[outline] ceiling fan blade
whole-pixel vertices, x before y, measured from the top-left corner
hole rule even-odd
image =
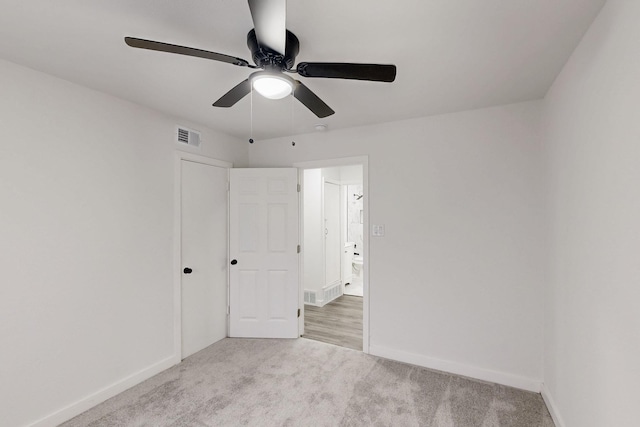
[[[154,41],[130,37],[125,37],[125,43],[131,47],[158,51],[197,57],[228,63],[239,66],[247,66],[254,68],[246,60],[227,55],[209,51],[187,47]]]
[[[302,62],[297,65],[297,70],[298,74],[304,77],[315,77],[330,78],[349,79],[384,82],[394,82],[396,74],[396,65],[391,65],[346,63]]]
[[[300,81],[295,80],[294,97],[297,99],[316,115],[317,117],[322,118],[329,116],[336,113],[313,92]]]
[[[230,90],[214,103],[213,106],[218,107],[230,107],[234,105],[244,97],[251,92],[251,84],[247,78]]]
[[[286,0],[248,0],[248,2],[251,13],[258,42],[261,47],[265,47],[284,56],[286,45]]]

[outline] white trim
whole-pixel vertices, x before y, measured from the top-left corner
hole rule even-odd
[[[325,183],[323,174],[321,174],[322,181],[320,191],[320,205],[321,219],[319,223],[319,228],[320,237],[322,244],[322,282],[323,288],[327,283],[327,269],[326,267],[327,261],[326,252],[327,254],[326,245],[326,237],[325,233],[326,229],[325,204]],[[325,306],[325,298],[324,289],[321,289],[321,306]],[[304,274],[301,276],[304,277]],[[303,218],[303,216],[299,218]]]
[[[542,397],[547,407],[556,427],[566,427],[565,423],[561,416],[557,405],[545,383],[542,383],[541,392]]]
[[[152,365],[124,378],[61,409],[34,422],[28,425],[31,427],[54,427],[84,412],[89,409],[130,388],[175,365],[175,359],[173,355]]]
[[[364,263],[363,270],[363,353],[370,354],[370,312],[369,249],[369,197],[364,197],[363,241],[364,247],[362,248]],[[362,182],[364,194],[369,195],[369,175],[368,164],[369,156],[360,156],[321,160],[299,162],[293,163],[293,167],[299,168],[299,176],[302,182],[303,172],[304,169],[313,169],[331,167],[357,165],[362,165],[363,171],[363,182]],[[301,208],[300,213],[300,223],[303,224],[303,211]],[[303,324],[304,309],[302,309],[301,323]],[[304,331],[302,326],[300,329],[302,335]],[[302,263],[300,272],[304,271]],[[303,229],[300,235],[303,236]],[[302,289],[302,280],[301,285],[300,289]]]
[[[174,353],[173,360],[175,364],[179,363],[182,359],[181,322],[181,279],[182,275],[181,254],[181,161],[187,161],[230,169],[233,165],[232,163],[187,152],[176,150],[174,164],[174,267],[173,283],[174,289],[173,295],[174,301],[174,319],[173,323],[174,327]]]
[[[304,329],[305,303],[304,296],[305,292],[309,292],[304,289],[304,279],[303,275],[304,269],[304,254],[305,250],[304,239],[304,231],[303,227],[304,209],[303,197],[302,197],[304,185],[304,173],[303,169],[298,169],[298,186],[299,190],[298,197],[298,210],[299,214],[298,227],[298,244],[301,250],[298,255],[298,272],[299,288],[302,289],[302,292],[299,291],[299,304],[300,315],[298,319],[298,326],[299,336],[304,335]],[[315,291],[312,292],[316,295]],[[317,294],[316,297],[317,302]]]
[[[344,186],[351,185],[362,185],[362,182],[357,180],[342,180],[341,179],[340,184]]]
[[[342,185],[341,181],[329,178],[327,178],[323,176],[324,183],[327,183],[337,185],[339,186]]]
[[[504,385],[537,393],[540,392],[542,383],[541,381],[523,377],[516,375],[491,370],[464,364],[396,350],[381,346],[370,345],[370,354],[381,357],[424,367],[471,378]]]
[[[346,185],[340,184],[339,191],[340,227],[339,225],[340,231],[340,295],[344,295],[346,279],[344,272],[347,267],[345,263],[344,251],[348,233],[348,224],[347,187]],[[352,271],[352,265],[350,271]]]
[[[183,160],[214,166],[225,168],[233,168],[233,163],[204,156],[187,152],[176,150],[176,158],[179,160]]]
[[[313,169],[334,167],[355,165],[362,164],[368,164],[368,155],[359,156],[319,160],[306,161],[293,163],[293,167],[304,169]]]
[[[369,188],[369,180],[368,157],[365,157],[362,162],[363,170],[363,191],[365,195],[363,206],[364,211],[363,226],[363,246],[362,254],[364,262],[362,271],[363,277],[363,351],[368,354],[370,353],[370,295],[371,291],[370,284],[370,263],[369,259],[370,237],[370,225],[369,221],[370,215],[369,197],[370,193]]]

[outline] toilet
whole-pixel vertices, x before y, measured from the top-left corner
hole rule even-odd
[[[361,255],[355,255],[353,258],[352,267],[353,265],[353,275],[359,278],[361,277],[361,275],[363,264],[363,256]]]

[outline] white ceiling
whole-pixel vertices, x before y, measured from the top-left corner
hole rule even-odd
[[[288,0],[287,28],[298,36],[302,48],[296,61],[393,63],[398,67],[396,82],[388,84],[347,80],[299,78],[337,112],[332,116],[320,120],[293,98],[269,102],[258,95],[248,96],[230,109],[213,108],[210,104],[251,73],[250,69],[208,60],[130,48],[122,40],[127,35],[209,50],[251,60],[245,35],[253,27],[248,6],[245,0],[2,0],[0,4],[0,58],[5,59],[243,138],[251,136],[251,104],[253,100],[253,137],[265,138],[313,131],[314,124],[325,123],[332,129],[439,114],[542,98],[606,0]]]

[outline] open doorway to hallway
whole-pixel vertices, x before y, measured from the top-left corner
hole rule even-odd
[[[364,224],[366,199],[362,164],[355,164],[306,169],[302,171],[302,218],[303,250],[302,284],[304,299],[304,332],[303,337],[363,351],[363,322],[365,289],[364,282],[365,250]]]
[[[361,351],[363,350],[362,327],[363,302],[362,297],[347,295],[343,295],[321,307],[309,305],[305,305],[305,333],[303,337]]]

